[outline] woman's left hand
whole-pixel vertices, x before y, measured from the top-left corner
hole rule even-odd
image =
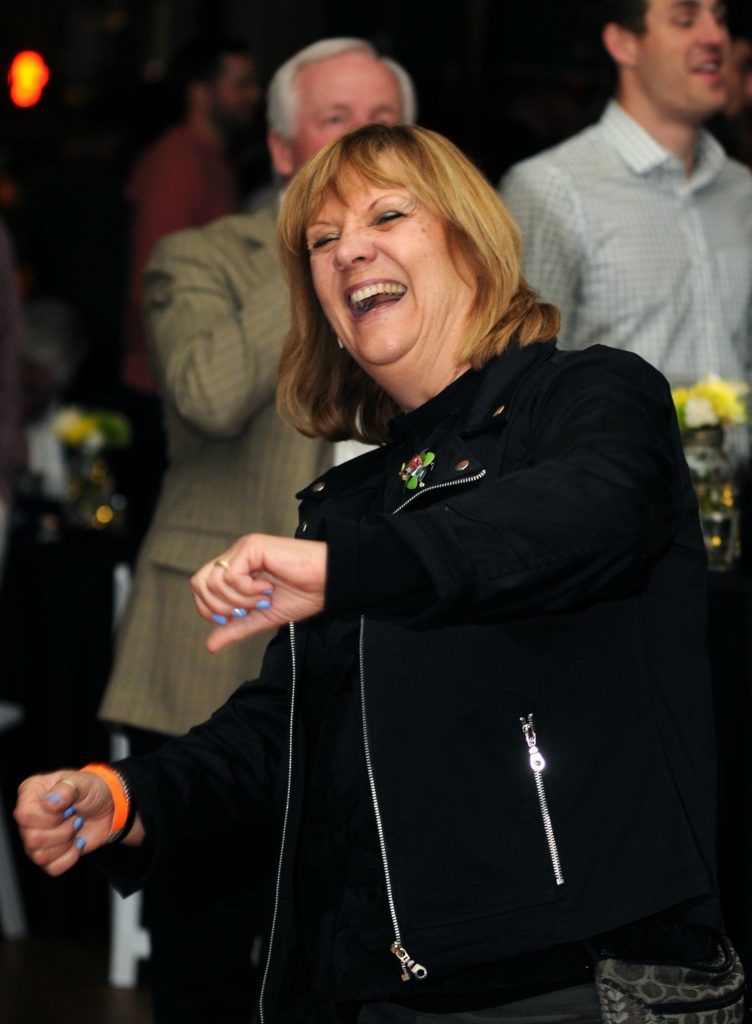
[[[208,621],[217,623],[218,627],[209,634],[206,647],[213,653],[258,632],[275,628],[289,621],[299,621],[323,611],[327,564],[327,547],[324,542],[293,539],[261,534],[250,534],[242,537],[215,560],[202,567],[192,578],[191,582],[198,613]]]

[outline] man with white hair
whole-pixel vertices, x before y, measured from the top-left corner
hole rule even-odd
[[[368,123],[414,122],[416,103],[412,80],[401,66],[388,58],[377,58],[371,45],[355,39],[328,39],[315,43],[296,54],[278,69],[270,83],[267,97],[268,143],[276,173],[285,181],[311,156],[326,144],[346,132]]]
[[[180,734],[209,717],[242,681],[257,676],[266,641],[260,638],[213,659],[205,649],[205,627],[193,606],[188,579],[196,568],[247,530],[292,535],[296,525],[295,491],[334,461],[332,445],[302,437],[278,419],[275,408],[277,362],[288,324],[288,297],[276,254],[275,234],[278,198],[255,213],[225,217],[205,227],[178,232],[158,242],[145,274],[145,317],[153,370],[164,404],[169,461],[156,511],[139,556],[132,590],[118,637],[115,663],[100,712],[105,720],[127,728],[134,752],[156,748],[167,736]],[[237,865],[207,842],[206,859],[172,867],[169,878],[155,879],[146,890],[156,1022],[232,1022],[249,1020],[254,984],[248,953],[260,926],[252,875],[264,838],[255,835]],[[371,122],[394,124],[415,119],[415,95],[409,76],[396,62],[380,57],[364,39],[341,38],[319,41],[299,52],[279,68],[268,87],[268,142],[273,165],[282,187],[313,152],[346,131]]]

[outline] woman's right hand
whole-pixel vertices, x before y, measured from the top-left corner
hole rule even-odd
[[[292,621],[299,621],[320,613],[324,607],[327,567],[327,546],[324,542],[249,533],[238,540],[219,557],[203,566],[192,578],[191,583],[198,612],[202,617],[219,625],[207,637],[207,648],[212,653],[261,631],[273,629]]]
[[[75,865],[83,854],[92,852],[105,844],[110,832],[115,808],[109,788],[101,778],[92,772],[83,772],[72,770],[59,770],[52,773],[31,776],[20,785],[14,817],[19,827],[25,851],[31,860],[51,876],[61,875]]]

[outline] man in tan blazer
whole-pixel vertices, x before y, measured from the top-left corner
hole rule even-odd
[[[154,517],[140,552],[130,596],[118,635],[115,663],[99,714],[106,720],[128,728],[134,750],[146,750],[206,719],[242,681],[256,677],[267,640],[260,638],[212,657],[205,649],[206,626],[194,610],[188,579],[197,568],[248,530],[293,534],[297,518],[296,491],[335,461],[332,445],[302,437],[279,420],[274,407],[278,355],[288,326],[287,293],[275,253],[277,197],[256,213],[225,217],[207,226],[175,233],[158,242],[145,274],[145,315],[153,372],[163,399],[168,440],[168,465]],[[239,865],[231,865],[224,850],[222,864],[175,865],[170,876],[145,889],[152,944],[151,974],[157,1024],[173,1020],[222,1023],[249,1019],[253,981],[247,961],[259,914],[248,905],[254,894],[240,891],[238,876],[254,874],[248,851]],[[309,46],[279,68],[268,90],[269,150],[282,187],[309,156],[343,132],[373,121],[392,123],[414,120],[415,104],[412,82],[399,64],[379,57],[369,44],[359,39],[330,39]],[[201,886],[201,900],[187,899],[188,886]],[[207,892],[207,879],[214,874],[217,892]]]

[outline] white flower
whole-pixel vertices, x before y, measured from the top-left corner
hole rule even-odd
[[[95,429],[82,441],[82,446],[89,454],[94,455],[101,451],[106,446],[106,439],[104,435],[101,431]]]
[[[688,398],[684,406],[684,420],[687,428],[694,429],[709,426],[714,426],[718,425],[719,421],[718,417],[710,401],[704,397],[693,396]]]

